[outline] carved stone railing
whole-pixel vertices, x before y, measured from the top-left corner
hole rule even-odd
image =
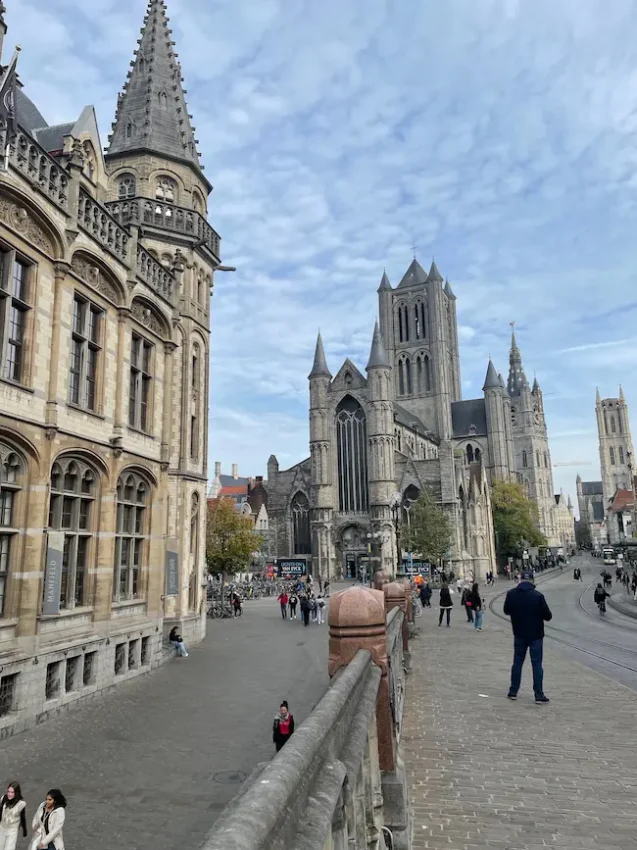
[[[133,199],[108,202],[106,205],[113,216],[117,220],[124,226],[130,225],[155,227],[193,237],[208,248],[216,258],[220,258],[220,237],[201,214],[193,210],[162,201],[155,201],[138,197]]]
[[[129,233],[115,220],[107,209],[88,195],[84,190],[80,189],[78,204],[78,225],[101,244],[105,249],[124,262],[128,263],[128,245],[130,238]]]
[[[175,276],[148,252],[142,246],[138,244],[137,249],[137,261],[136,268],[138,276],[157,294],[172,305],[174,305],[174,300],[177,289]]]
[[[405,613],[397,606],[386,619],[384,593],[356,586],[331,597],[329,616],[330,639],[329,672],[333,683],[316,707],[272,761],[258,767],[236,799],[227,806],[201,850],[345,850],[349,848],[409,850],[411,839],[406,780],[395,732],[402,720],[402,700],[391,696],[390,676],[404,684],[402,661],[402,624]]]
[[[9,162],[31,184],[63,212],[68,212],[68,189],[69,181],[68,176],[52,157],[32,139],[22,131],[18,131],[15,141],[10,147]],[[1,149],[4,150],[4,142]]]

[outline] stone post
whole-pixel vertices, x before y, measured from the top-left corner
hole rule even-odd
[[[377,590],[382,591],[384,586],[389,583],[389,579],[386,572],[381,569],[374,574],[374,589]]]
[[[413,623],[415,619],[414,615],[412,594],[411,579],[404,579],[403,582],[405,590],[405,596],[407,604],[407,619],[408,623]]]
[[[399,580],[385,585],[384,590],[384,601],[386,614],[394,608],[398,607],[403,611],[404,615],[402,626],[403,652],[408,652],[409,648],[408,637],[407,601],[403,584]]]
[[[353,587],[331,596],[329,610],[329,648],[328,673],[331,679],[344,666],[349,663],[360,649],[368,650],[381,671],[376,707],[379,764],[381,771],[394,771],[396,763],[396,746],[390,700],[388,676],[386,627],[386,617],[383,592],[362,587]]]

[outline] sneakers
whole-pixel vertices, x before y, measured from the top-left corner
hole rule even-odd
[[[517,694],[514,694],[510,692],[506,695],[508,699],[514,701],[518,699]]]
[[[535,703],[538,704],[547,704],[550,702],[549,698],[542,694],[543,695],[536,696],[535,699]]]

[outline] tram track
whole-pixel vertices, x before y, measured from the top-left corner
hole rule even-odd
[[[558,633],[591,643],[598,644],[635,657],[637,660],[637,650],[628,648],[592,637],[581,638],[571,632],[546,624],[545,629],[546,637],[556,642],[582,653],[631,672],[637,673],[637,668],[592,651],[556,635]],[[500,619],[510,623],[509,617],[495,610],[495,603],[508,593],[508,588],[491,599],[489,603],[489,611]],[[578,604],[589,616],[594,617],[592,613],[585,608],[582,600],[592,585],[592,583],[579,595]],[[546,577],[547,581],[554,576]]]

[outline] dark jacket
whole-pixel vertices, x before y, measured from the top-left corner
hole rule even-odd
[[[594,595],[594,600],[597,605],[600,601],[604,601],[606,598],[610,598],[611,595],[604,590],[605,589],[601,588],[595,588]]]
[[[478,611],[482,610],[482,601],[479,592],[471,590],[467,593],[466,601],[474,611]]]
[[[440,608],[451,608],[453,605],[449,588],[447,586],[443,586],[440,590]]]
[[[504,613],[510,617],[514,636],[530,641],[544,638],[544,622],[552,620],[552,614],[543,595],[528,581],[522,581],[518,586],[508,591],[504,605]]]
[[[420,590],[419,594],[421,601],[428,601],[432,595],[432,591],[430,585],[423,585]]]

